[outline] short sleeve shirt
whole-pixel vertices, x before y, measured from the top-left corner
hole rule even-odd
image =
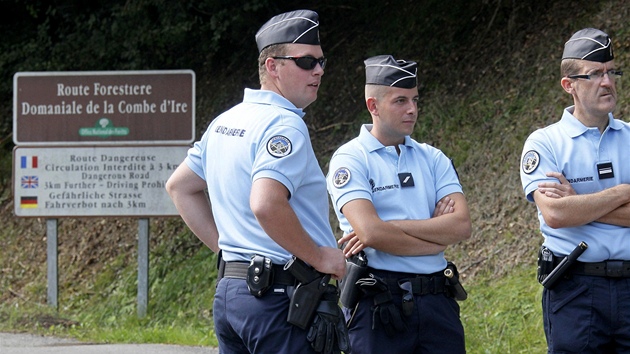
[[[370,132],[372,125],[368,123],[362,127],[358,137],[343,145],[336,151],[331,159],[327,180],[329,193],[342,230],[346,234],[352,232],[352,227],[341,211],[344,204],[357,199],[365,199],[372,202],[380,218],[384,221],[395,220],[428,219],[432,217],[437,202],[446,195],[462,191],[457,174],[450,159],[439,150],[429,145],[419,143],[407,136],[404,143],[399,145],[400,155],[394,146],[383,146]],[[423,274],[428,274],[442,270],[447,265],[443,253],[421,256],[398,256],[366,247],[365,251],[370,267],[384,270]]]
[[[185,162],[193,171],[207,182],[208,192],[219,234],[219,245],[226,261],[249,261],[253,254],[268,256],[275,264],[284,264],[291,258],[290,254],[271,239],[260,226],[250,208],[249,200],[253,181],[262,178],[270,178],[282,183],[290,193],[289,202],[306,231],[319,246],[337,247],[329,222],[329,210],[325,178],[312,148],[308,129],[302,118],[304,113],[283,97],[271,91],[245,89],[244,101],[214,119],[202,137],[189,151]]]
[[[608,126],[602,134],[597,128],[586,127],[572,114],[573,107],[566,108],[560,121],[532,133],[525,142],[521,158],[520,175],[524,192],[528,200],[533,202],[532,193],[538,189],[538,184],[542,182],[557,182],[559,180],[545,176],[547,172],[559,172],[564,175],[578,194],[596,193],[622,183],[630,183],[630,124],[616,119],[610,113]],[[630,228],[596,222],[592,222],[582,226],[554,229],[548,226],[538,208],[538,218],[545,245],[558,256],[568,255],[583,240],[589,247],[578,260],[585,262],[597,262],[609,259],[630,260]]]

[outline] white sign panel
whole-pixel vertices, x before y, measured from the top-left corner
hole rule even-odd
[[[188,146],[102,147],[50,147],[42,148],[17,146],[14,150],[13,175],[15,214],[20,217],[102,216],[174,216],[178,214],[165,189],[165,182],[186,156]]]

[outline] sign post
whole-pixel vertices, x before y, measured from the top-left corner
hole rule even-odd
[[[138,216],[138,317],[145,317],[148,301],[149,217],[179,215],[164,188],[167,179],[184,158],[195,133],[195,76],[192,70],[167,70],[161,71],[46,72],[23,72],[14,74],[13,123],[14,156],[13,161],[14,214],[19,217],[47,217],[48,303],[54,307],[58,307],[57,240],[57,217]]]

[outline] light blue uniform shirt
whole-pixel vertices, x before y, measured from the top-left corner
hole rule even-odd
[[[564,110],[561,120],[549,126],[535,131],[526,140],[522,154],[520,174],[524,192],[528,200],[533,202],[532,193],[538,189],[538,184],[542,182],[557,182],[559,180],[545,176],[547,172],[562,172],[578,194],[586,194],[595,193],[623,183],[630,183],[630,125],[609,115],[609,124],[602,135],[597,128],[588,128],[572,115],[574,107],[570,107]],[[548,226],[538,208],[538,218],[545,245],[558,256],[568,255],[581,241],[585,241],[589,247],[578,260],[584,262],[597,262],[609,259],[630,260],[630,228],[595,222],[581,226],[555,229]],[[615,177],[600,179],[598,165],[606,177],[612,171]],[[610,163],[612,170],[607,169]]]
[[[250,194],[253,181],[262,178],[269,178],[281,182],[290,192],[289,202],[306,231],[318,246],[336,247],[336,241],[329,224],[329,206],[326,191],[326,180],[313,151],[307,126],[303,120],[304,112],[281,96],[271,91],[245,89],[243,102],[217,117],[210,125],[201,139],[189,151],[185,163],[198,175],[206,181],[214,217],[219,233],[219,245],[226,261],[249,261],[253,254],[268,256],[275,264],[285,264],[292,256],[270,238],[262,229],[250,208]]]
[[[365,199],[372,202],[380,218],[385,221],[393,220],[428,219],[432,217],[437,202],[445,196],[462,190],[457,174],[450,160],[439,150],[426,144],[421,144],[407,136],[403,145],[399,145],[400,155],[393,146],[384,147],[370,132],[372,124],[362,125],[359,136],[339,148],[331,158],[329,172],[327,177],[328,189],[341,228],[346,234],[352,231],[352,227],[341,211],[344,204],[357,199]],[[420,274],[428,274],[444,270],[446,263],[443,252],[434,255],[416,256],[397,256],[367,247],[365,251],[369,266],[377,269]],[[412,178],[414,186],[404,186],[409,184],[409,172]]]

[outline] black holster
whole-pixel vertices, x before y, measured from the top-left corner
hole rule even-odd
[[[467,292],[463,287],[459,280],[459,274],[457,269],[454,263],[448,261],[444,274],[447,280],[447,289],[449,294],[458,301],[462,301],[467,299]]]
[[[541,246],[538,254],[537,267],[537,278],[538,282],[542,284],[542,283],[546,278],[553,270],[555,266],[554,261],[554,256],[552,252],[546,246]]]
[[[311,323],[316,310],[330,280],[330,275],[321,273],[294,256],[285,266],[284,269],[289,271],[299,282],[292,295],[290,301],[290,306],[287,321],[305,330]]]
[[[363,292],[361,290],[356,284],[357,280],[366,276],[367,274],[367,264],[368,262],[364,252],[362,251],[346,260],[346,274],[339,284],[340,294],[340,301],[343,306],[347,308],[354,308],[358,302]]]

